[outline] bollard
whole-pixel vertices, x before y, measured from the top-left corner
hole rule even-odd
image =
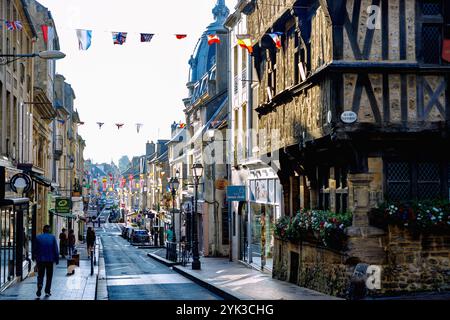
[[[90,254],[91,260],[91,275],[95,274],[94,273],[94,261],[93,252],[91,249],[91,256]]]

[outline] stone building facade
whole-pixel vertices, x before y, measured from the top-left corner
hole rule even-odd
[[[302,209],[316,209],[342,213],[349,211],[353,213],[353,225],[346,230],[348,238],[346,250],[335,254],[326,250],[303,247],[302,252],[279,240],[275,241],[274,276],[334,294],[343,295],[356,266],[362,263],[384,266],[381,292],[426,289],[426,279],[411,276],[410,272],[423,264],[441,276],[440,288],[448,287],[448,262],[450,248],[444,238],[432,239],[427,250],[424,242],[412,241],[408,236],[379,229],[369,223],[369,212],[385,201],[399,201],[435,199],[449,200],[449,182],[450,158],[440,151],[448,147],[449,96],[448,64],[441,55],[444,37],[448,39],[449,7],[446,1],[360,1],[352,0],[314,1],[274,0],[272,7],[253,0],[244,9],[248,16],[248,32],[254,40],[253,65],[255,69],[259,136],[258,145],[260,157],[270,158],[272,163],[279,161],[278,175],[283,189],[284,214],[292,217]],[[338,289],[311,284],[320,275],[305,267],[309,261],[315,261],[325,267],[319,277],[336,278],[344,287]],[[268,33],[280,32],[282,45],[278,50]],[[390,267],[392,261],[397,261],[398,267],[394,273]],[[426,257],[440,256],[439,263]],[[445,266],[436,271],[432,263]]]
[[[206,133],[223,130],[222,126],[228,117],[228,91],[228,60],[227,53],[228,41],[227,30],[223,25],[229,13],[224,0],[218,0],[213,10],[214,22],[210,24],[202,35],[189,62],[190,68],[189,80],[187,87],[189,91],[188,96],[184,101],[185,109],[187,137],[186,151],[189,174],[192,178],[192,165],[198,163],[204,167],[203,175],[200,179],[198,197],[197,218],[199,249],[205,256],[220,256],[227,255],[230,249],[229,242],[229,218],[228,205],[225,201],[225,190],[216,188],[216,183],[228,179],[228,167],[225,162],[223,148],[225,137],[211,137]],[[216,34],[219,38],[221,43],[208,44],[208,35]],[[217,151],[217,156],[213,156],[213,150]],[[193,195],[194,191],[192,187],[189,192]]]

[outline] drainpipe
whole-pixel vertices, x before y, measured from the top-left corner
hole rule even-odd
[[[230,126],[232,119],[231,115],[232,115],[231,109],[232,103],[232,97],[233,91],[232,86],[233,82],[232,77],[230,60],[232,55],[231,54],[232,47],[231,46],[231,34],[232,28],[227,26],[228,36],[227,64],[228,76],[228,112],[227,117],[228,129]],[[232,224],[231,211],[232,213],[232,205],[230,201],[227,201],[228,212],[229,234],[229,262],[233,261],[233,253]],[[231,179],[231,161],[232,157],[228,156],[229,152],[225,152],[227,158],[226,163],[227,177],[230,182]],[[231,147],[232,143],[232,136],[227,133],[226,136],[229,137],[226,148],[229,151],[233,150]]]

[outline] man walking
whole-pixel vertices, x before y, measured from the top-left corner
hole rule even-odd
[[[86,235],[87,251],[89,259],[91,257],[91,253],[96,249],[94,248],[96,239],[95,231],[90,227],[89,226]]]
[[[35,244],[33,248],[33,260],[37,262],[38,276],[37,290],[36,294],[38,298],[40,298],[43,285],[44,276],[46,275],[46,282],[45,291],[46,297],[51,296],[51,288],[53,273],[53,263],[59,264],[59,257],[58,246],[56,238],[50,232],[50,225],[45,225],[43,229],[43,234],[36,237]]]
[[[68,242],[66,233],[66,229],[64,228],[63,227],[62,231],[59,236],[60,244],[60,256],[61,254],[62,258],[66,258],[65,257],[67,253],[67,242]]]

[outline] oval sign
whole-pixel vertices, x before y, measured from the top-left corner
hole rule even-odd
[[[357,114],[355,112],[351,111],[346,111],[341,114],[341,119],[343,123],[349,124],[353,123],[357,121]]]

